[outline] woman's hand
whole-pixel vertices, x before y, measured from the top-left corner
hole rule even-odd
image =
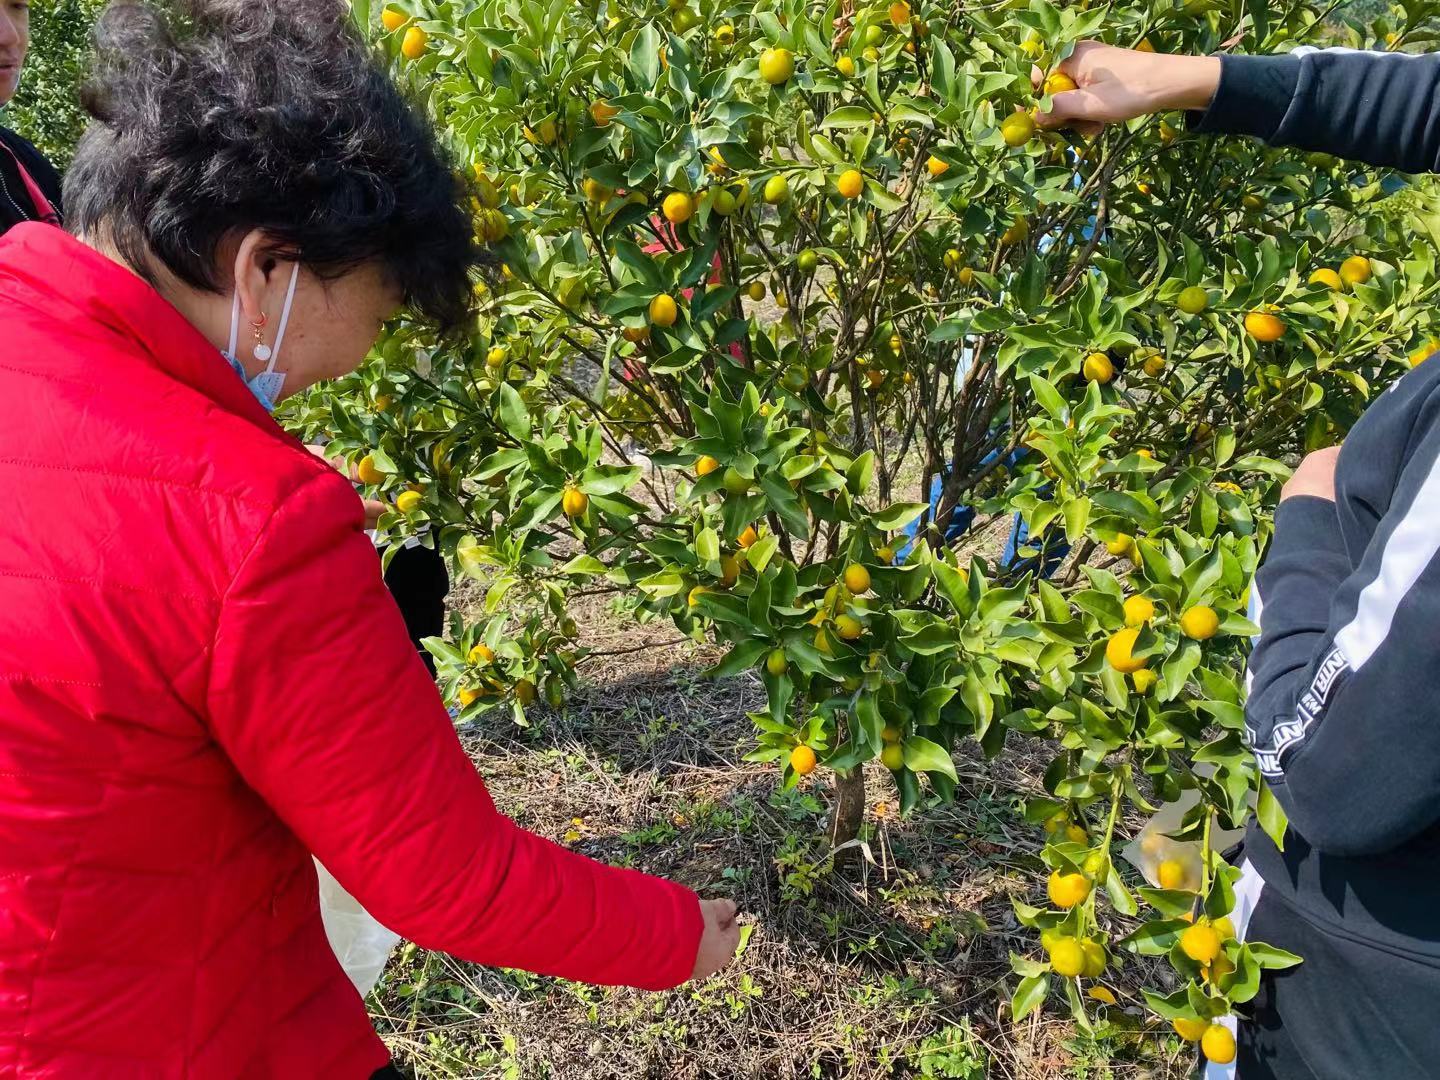
[[[1078,89],[1054,94],[1052,112],[1035,114],[1040,127],[1071,127],[1089,135],[1097,132],[1107,123],[1120,122],[1151,113],[1175,109],[1194,110],[1207,108],[1214,96],[1220,78],[1220,60],[1215,57],[1179,56],[1119,48],[1092,41],[1078,43],[1071,56],[1059,65],[1059,70],[1072,77]],[[1044,79],[1038,69],[1031,74],[1038,87]]]
[[[696,980],[705,979],[726,967],[732,960],[738,947],[740,931],[736,920],[737,908],[731,900],[700,900],[704,927],[691,979]]]
[[[307,444],[306,449],[313,455],[345,475],[353,483],[359,484],[358,473],[354,467],[347,465],[343,457],[329,457],[325,446],[314,444]],[[362,499],[365,516],[365,529],[374,530],[377,526],[379,518],[390,509],[386,502],[370,499]]]
[[[1336,498],[1335,485],[1335,472],[1341,447],[1334,446],[1309,453],[1304,457],[1282,489],[1281,501],[1297,496],[1312,496],[1334,502]]]

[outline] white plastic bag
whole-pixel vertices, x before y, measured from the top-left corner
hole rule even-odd
[[[1182,875],[1178,887],[1193,890],[1200,886],[1202,849],[1199,842],[1178,842],[1169,838],[1166,833],[1179,830],[1183,817],[1199,800],[1198,793],[1192,789],[1182,792],[1178,800],[1162,805],[1134,839],[1121,851],[1122,857],[1138,868],[1152,887],[1163,887],[1160,880],[1160,865],[1166,862],[1175,863],[1175,871]],[[1211,850],[1222,851],[1244,837],[1244,830],[1224,830],[1216,824],[1211,829]],[[1211,771],[1202,763],[1196,771],[1206,775]]]
[[[316,864],[322,919],[329,942],[344,970],[363,998],[367,996],[377,982],[399,937],[376,921],[338,882],[317,860]]]

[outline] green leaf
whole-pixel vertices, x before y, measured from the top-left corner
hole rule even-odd
[[[916,772],[939,772],[954,780],[958,779],[952,758],[949,752],[934,742],[919,736],[913,736],[904,740],[902,745],[906,767]]]
[[[1260,942],[1248,942],[1244,946],[1262,969],[1273,970],[1281,970],[1296,966],[1303,962],[1303,958],[1291,952]]]
[[[855,105],[838,107],[827,115],[820,126],[829,129],[846,129],[864,126],[872,123],[872,111],[863,106]]]
[[[1049,989],[1049,973],[1038,973],[1022,979],[1012,997],[1010,1005],[1012,1021],[1017,1022],[1023,1019],[1042,1005],[1048,995]]]
[[[1286,813],[1267,782],[1261,780],[1256,803],[1256,816],[1263,830],[1279,850],[1283,852],[1288,820]]]
[[[872,523],[876,528],[886,531],[899,531],[920,517],[928,508],[928,503],[918,503],[905,502],[895,503],[871,516]]]
[[[582,554],[573,558],[561,568],[561,572],[568,575],[596,575],[605,573],[607,568],[600,560],[588,554]]]
[[[706,676],[717,679],[732,677],[752,668],[770,651],[771,643],[765,640],[749,640],[736,645],[719,663],[705,672]]]
[[[746,555],[747,560],[755,571],[762,573],[777,550],[779,542],[777,537],[771,533],[760,539],[747,550]]]
[[[499,402],[498,411],[502,426],[510,436],[520,442],[528,442],[532,432],[531,418],[525,405],[517,390],[507,382],[501,385],[498,392]]]

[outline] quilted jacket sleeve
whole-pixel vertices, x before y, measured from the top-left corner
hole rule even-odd
[[[214,644],[209,704],[213,732],[245,778],[329,870],[381,923],[421,945],[489,965],[513,967],[593,983],[664,989],[683,983],[692,971],[703,923],[696,894],[670,882],[588,860],[523,830],[497,811],[479,775],[459,743],[435,686],[407,637],[402,618],[385,588],[354,492],[336,473],[312,478],[282,504],[238,569],[224,601]]]

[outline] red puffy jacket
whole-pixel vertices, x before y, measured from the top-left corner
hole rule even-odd
[[[632,871],[601,866],[524,831],[496,812],[384,587],[354,489],[276,426],[214,348],[146,283],[54,227],[26,224],[0,239],[0,485],[8,505],[0,520],[0,1078],[368,1078],[389,1056],[325,940],[311,852],[385,925],[422,945],[477,961],[600,983],[667,989],[690,975],[703,923],[691,891]]]

